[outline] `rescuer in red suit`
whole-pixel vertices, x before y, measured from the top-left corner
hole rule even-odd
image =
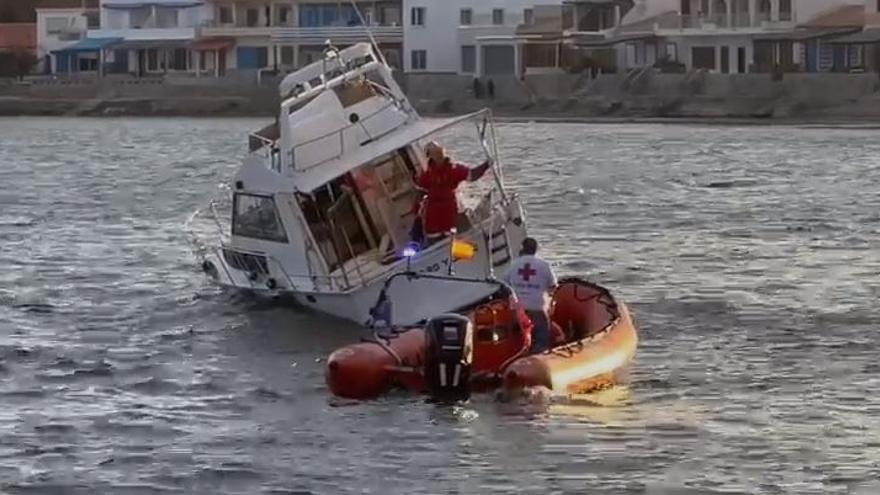
[[[458,205],[456,190],[459,184],[467,180],[472,182],[477,180],[483,176],[490,166],[489,159],[477,167],[471,168],[463,164],[453,162],[446,154],[445,150],[437,143],[432,141],[426,145],[425,151],[428,158],[428,167],[416,179],[416,185],[425,191],[426,196],[423,200],[422,229],[429,240],[439,238],[451,231],[455,226],[458,213]]]

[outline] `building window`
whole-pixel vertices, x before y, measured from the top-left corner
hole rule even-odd
[[[259,47],[255,50],[257,50],[257,68],[263,68],[268,67],[268,47]]]
[[[666,56],[668,60],[673,61],[678,61],[677,47],[676,43],[666,42]]]
[[[464,26],[468,26],[472,24],[472,10],[469,8],[464,8],[460,10],[460,25]]]
[[[178,71],[183,71],[187,70],[187,63],[188,51],[184,48],[176,48],[171,53],[170,69]]]
[[[246,11],[246,27],[257,27],[259,20],[259,10],[255,8],[248,8]]]
[[[470,74],[475,73],[476,69],[476,55],[475,46],[461,46],[461,72],[464,74]]]
[[[792,0],[779,0],[779,17],[781,21],[788,21],[792,19]]]
[[[158,7],[156,10],[156,26],[160,28],[171,28],[178,27],[178,11],[174,8],[168,8]]]
[[[416,26],[425,26],[426,8],[422,7],[413,7],[411,10],[411,25]]]
[[[278,12],[278,21],[279,25],[288,25],[290,22],[290,17],[291,11],[290,7],[286,6],[280,6]]]
[[[492,14],[492,19],[493,25],[504,25],[504,9],[493,9]]]
[[[534,18],[533,9],[529,8],[527,8],[523,10],[523,23],[526,25],[532,25],[534,22]]]
[[[147,49],[147,71],[151,72],[155,72],[160,70],[159,63],[158,49]]]
[[[232,12],[231,8],[227,7],[219,7],[219,22],[222,24],[232,24],[233,22],[232,16]]]
[[[426,50],[411,50],[411,70],[426,70]]]
[[[288,66],[293,66],[294,62],[294,46],[281,46],[281,64]]]
[[[348,26],[357,26],[361,25],[360,17],[354,7],[350,5],[324,4],[301,4],[299,10],[299,27],[306,27]]]
[[[100,29],[100,15],[95,12],[90,12],[85,14],[86,19],[87,23],[87,29]]]
[[[58,35],[63,33],[67,28],[69,23],[67,18],[59,17],[55,17],[51,18],[46,18],[46,31],[48,35]]]
[[[150,27],[147,24],[151,18],[152,14],[151,8],[147,7],[140,7],[135,9],[131,9],[129,13],[129,27],[136,29]]]

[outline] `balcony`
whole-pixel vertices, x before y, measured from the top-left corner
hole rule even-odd
[[[504,28],[502,27],[514,28],[518,25],[523,22],[523,17],[521,12],[507,11],[502,10],[502,14],[498,17],[491,13],[471,13],[469,24],[460,24],[458,28],[478,28],[495,27]]]
[[[769,16],[764,13],[757,14],[754,18],[746,12],[728,14],[723,13],[708,15],[669,15],[660,17],[655,25],[656,29],[675,30],[694,30],[717,31],[738,30],[742,29],[749,30],[780,29],[792,28],[794,24],[790,19],[790,14],[777,21],[772,21]]]
[[[88,38],[123,38],[127,40],[158,40],[181,39],[193,39],[196,35],[196,28],[190,27],[179,27],[175,28],[135,28],[113,29],[106,29],[88,30]]]
[[[252,27],[228,24],[223,26],[213,22],[208,22],[201,29],[201,36],[244,37],[259,37],[270,38],[274,41],[281,42],[309,44],[321,44],[328,40],[336,44],[346,44],[370,40],[366,27],[361,26],[324,26],[318,27],[274,26],[268,27],[260,26]],[[403,39],[403,28],[399,26],[376,25],[368,28],[378,43],[401,43]]]

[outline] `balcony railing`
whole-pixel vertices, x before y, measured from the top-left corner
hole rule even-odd
[[[399,26],[376,26],[370,27],[369,34],[363,26],[294,27],[260,27],[208,26],[201,29],[201,36],[256,36],[269,37],[274,40],[291,42],[321,44],[328,40],[338,43],[345,43],[369,40],[370,33],[380,43],[398,43],[403,41],[403,28]]]
[[[355,28],[364,29],[360,24],[347,24],[341,23],[324,26],[302,26],[292,21],[283,22],[277,21],[268,25],[265,22],[251,23],[245,21],[227,22],[223,22],[215,20],[206,20],[201,23],[201,27],[206,28],[246,29],[285,28],[321,29],[328,28]],[[379,23],[375,22],[370,24],[371,29],[387,27],[400,27],[400,23]]]
[[[757,13],[752,20],[751,14],[744,12],[728,14],[722,13],[687,15],[667,16],[661,17],[657,28],[664,29],[730,29],[761,28],[772,22],[770,16],[765,13]],[[791,15],[787,13],[781,13],[778,22],[788,23],[791,19]]]

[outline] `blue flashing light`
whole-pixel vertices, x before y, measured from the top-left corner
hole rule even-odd
[[[418,245],[414,243],[411,243],[406,245],[403,249],[402,254],[405,258],[411,258],[415,257],[418,253]]]

